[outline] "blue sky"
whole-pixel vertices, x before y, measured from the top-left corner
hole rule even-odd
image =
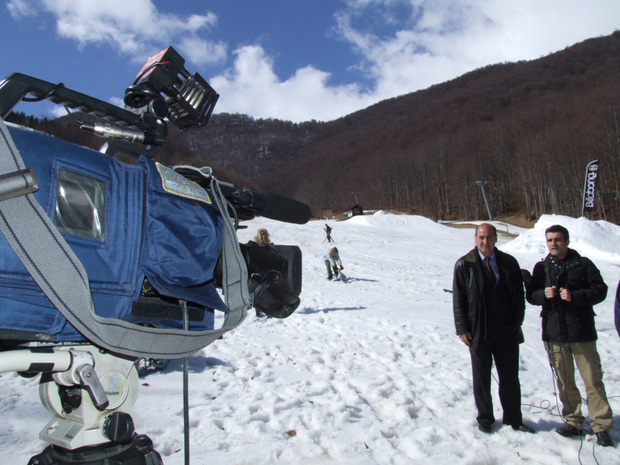
[[[608,35],[620,27],[620,0],[212,0],[0,0],[0,79],[14,72],[29,74],[117,104],[147,57],[172,44],[186,60],[186,69],[198,72],[221,94],[215,112],[243,113],[259,118],[276,118],[295,121],[329,121],[367,107],[379,101],[429,87],[489,64],[538,58],[589,38]],[[52,116],[53,104],[21,104],[17,109],[26,113]]]

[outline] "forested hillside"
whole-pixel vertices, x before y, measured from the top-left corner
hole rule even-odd
[[[586,164],[591,160],[601,159],[597,216],[616,222],[620,220],[618,209],[620,170],[620,31],[611,36],[590,40],[536,61],[500,64],[475,71],[452,81],[418,92],[386,101],[326,125],[313,142],[301,148],[295,155],[295,174],[276,173],[265,185],[274,188],[284,181],[283,190],[307,201],[317,209],[333,206],[343,207],[352,203],[352,191],[359,192],[360,203],[369,208],[388,208],[419,213],[434,219],[485,219],[487,214],[480,186],[475,181],[487,179],[485,188],[493,216],[521,215],[533,220],[545,212],[580,216]]]
[[[182,132],[172,130],[160,157],[162,162],[213,166],[218,177],[255,188],[294,197],[309,204],[317,216],[327,209],[342,210],[355,202],[354,191],[365,209],[390,209],[420,214],[435,219],[487,219],[481,188],[483,184],[493,217],[517,216],[531,221],[547,212],[579,217],[586,164],[597,158],[601,163],[596,211],[590,216],[620,223],[620,31],[613,35],[589,40],[538,60],[489,66],[443,84],[386,101],[329,123],[313,122],[299,124],[276,120],[256,120],[244,115],[215,114],[206,127]],[[35,121],[20,115],[29,124],[97,148],[101,141],[76,132],[69,119]]]

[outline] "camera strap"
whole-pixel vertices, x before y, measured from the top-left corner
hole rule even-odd
[[[0,228],[7,241],[34,280],[59,312],[85,337],[94,344],[115,353],[132,357],[179,358],[193,354],[242,322],[251,303],[247,286],[247,270],[237,241],[234,227],[226,206],[226,200],[216,184],[213,195],[223,217],[223,289],[228,309],[221,328],[207,331],[187,331],[182,329],[145,327],[118,319],[101,317],[96,314],[91,294],[89,281],[85,268],[32,194],[36,189],[36,179],[26,168],[4,122],[0,117]]]

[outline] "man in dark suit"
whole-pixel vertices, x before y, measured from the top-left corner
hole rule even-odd
[[[491,392],[491,371],[494,360],[499,380],[499,395],[503,410],[503,423],[511,426],[514,430],[532,433],[536,431],[524,424],[521,411],[521,393],[518,373],[519,367],[519,346],[524,340],[521,327],[524,318],[525,304],[522,273],[517,259],[496,249],[497,232],[494,226],[484,223],[477,227],[475,233],[475,248],[456,262],[454,271],[453,292],[453,308],[456,331],[462,342],[469,348],[472,364],[474,398],[478,412],[477,420],[479,429],[485,433],[493,433],[494,417]]]

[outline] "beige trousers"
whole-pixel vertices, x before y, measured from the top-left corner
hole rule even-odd
[[[585,419],[581,410],[582,397],[575,381],[575,363],[586,388],[588,415],[591,421],[592,430],[596,433],[613,429],[613,414],[608,401],[602,379],[603,375],[600,358],[596,346],[596,341],[580,343],[545,343],[549,356],[550,361],[556,374],[560,399],[562,403],[562,415],[566,422],[581,430]]]

